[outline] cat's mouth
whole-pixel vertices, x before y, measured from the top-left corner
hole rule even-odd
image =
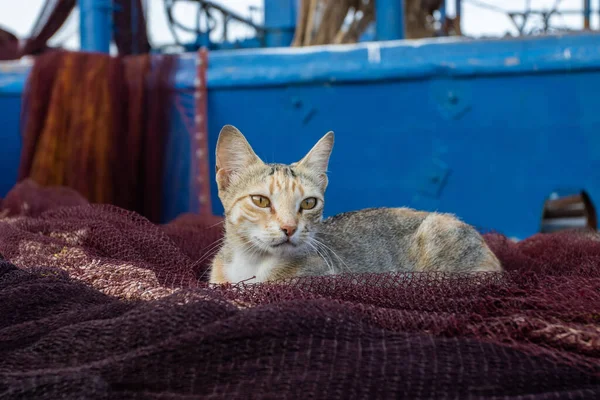
[[[271,246],[275,248],[287,246],[296,247],[296,245],[290,241],[286,240],[279,243],[273,245]]]

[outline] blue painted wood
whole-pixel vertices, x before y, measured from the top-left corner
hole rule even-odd
[[[438,79],[434,80],[362,85],[315,85],[310,87],[250,89],[242,97],[237,90],[217,90],[209,96],[209,127],[210,147],[214,148],[219,128],[227,122],[236,125],[245,133],[259,155],[270,161],[290,162],[300,158],[321,135],[332,128],[336,133],[336,142],[330,165],[330,185],[327,197],[326,214],[376,206],[404,206],[455,213],[468,222],[484,229],[494,229],[511,236],[524,237],[538,231],[544,199],[554,190],[567,186],[588,190],[593,200],[600,199],[600,141],[594,127],[600,123],[600,117],[593,108],[597,101],[582,102],[580,96],[591,97],[600,89],[600,82],[591,72],[563,76],[560,81],[550,75],[513,77],[505,79],[481,78],[474,80]],[[468,112],[456,116],[444,112],[445,105],[437,95],[442,88],[455,94],[457,85],[470,103]],[[293,99],[299,99],[314,111],[307,122],[305,105],[295,108]],[[428,188],[435,179],[443,182],[437,191]],[[247,98],[260,98],[260,104],[249,106]],[[561,94],[553,99],[549,91]]]
[[[538,232],[544,199],[555,190],[586,190],[596,204],[600,204],[600,115],[596,111],[600,106],[600,38],[596,33],[564,36],[504,40],[466,41],[453,39],[373,43],[339,47],[331,46],[303,49],[269,49],[214,52],[209,55],[208,86],[209,161],[213,172],[214,150],[218,133],[223,124],[235,124],[245,133],[259,155],[269,161],[291,162],[300,158],[328,129],[336,132],[336,141],[330,166],[330,186],[327,194],[326,215],[371,206],[405,206],[453,213],[484,230],[490,229],[521,238]],[[186,99],[183,109],[174,107],[170,141],[166,149],[168,164],[164,195],[166,220],[189,210],[193,194],[189,189],[191,156],[186,121],[193,112],[193,101]],[[195,80],[194,54],[181,55],[175,82],[176,92],[189,95]],[[0,72],[0,92],[18,93],[18,79]],[[213,212],[222,212],[213,181]],[[18,137],[17,127],[3,130],[10,141]],[[26,73],[16,74],[23,83]]]
[[[0,190],[0,197],[4,197],[15,184],[18,174],[18,170],[21,148],[22,144],[20,132],[21,106],[21,97],[26,77],[30,67],[29,63],[25,61],[10,61],[6,62],[0,62],[0,137],[1,144],[0,149]]]
[[[270,86],[274,85],[381,81],[386,80],[411,80],[442,76],[455,77],[472,77],[496,75],[535,74],[554,72],[562,73],[586,70],[597,70],[600,66],[600,36],[596,34],[580,34],[582,35],[517,38],[489,40],[478,40],[458,39],[453,37],[422,40],[360,43],[352,46],[331,46],[303,48],[242,50],[211,53],[208,80],[209,88]]]
[[[21,138],[19,133],[20,125],[20,98],[19,94],[0,92],[0,139],[2,143],[0,147],[0,197],[5,197],[6,193],[13,187],[18,175],[18,170],[21,148]]]
[[[178,90],[174,95],[179,105],[174,104],[171,108],[170,133],[166,145],[163,176],[162,211],[162,222],[167,222],[175,218],[180,214],[186,212],[198,212],[195,196],[192,192],[193,185],[190,166],[192,159],[192,152],[190,136],[193,135],[193,126],[190,128],[190,122],[193,124],[195,110],[193,106],[193,92]]]

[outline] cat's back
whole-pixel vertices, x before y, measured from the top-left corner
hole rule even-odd
[[[324,220],[320,230],[323,235],[327,235],[329,241],[342,245],[347,242],[356,245],[370,247],[409,236],[417,230],[430,213],[418,211],[408,208],[370,208],[338,214]]]
[[[485,271],[501,271],[500,263],[489,249],[480,234],[472,227],[450,214],[446,214],[418,211],[408,208],[369,208],[335,215],[324,220],[317,238],[331,248],[344,263],[344,269],[354,272],[417,271],[439,270],[456,272],[480,270]]]
[[[369,208],[337,214],[328,218],[323,221],[323,228],[329,231],[343,230],[364,231],[368,231],[375,229],[386,228],[392,230],[397,234],[407,233],[417,228],[430,213],[403,207],[397,208],[379,207],[381,208]]]

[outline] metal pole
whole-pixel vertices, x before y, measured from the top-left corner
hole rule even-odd
[[[405,37],[404,0],[378,0],[375,2],[376,30],[376,38],[378,41],[404,39]]]
[[[110,45],[112,37],[112,0],[78,0],[80,16],[80,33],[81,51],[109,53]]]
[[[440,31],[445,37],[448,33],[446,29],[446,18],[447,14],[446,9],[446,0],[443,0],[439,9],[440,15]]]
[[[266,28],[265,37],[266,47],[284,47],[288,46],[292,43],[296,26],[296,16],[298,4],[298,0],[264,0],[264,27]]]
[[[584,6],[583,4],[584,10],[584,29],[589,30],[590,28],[591,5],[591,0],[584,0]]]

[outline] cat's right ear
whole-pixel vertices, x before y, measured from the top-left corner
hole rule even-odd
[[[244,136],[238,129],[231,125],[225,125],[220,132],[216,147],[216,179],[219,190],[225,190],[236,177],[248,167],[256,163],[262,163],[262,160],[257,156]]]

